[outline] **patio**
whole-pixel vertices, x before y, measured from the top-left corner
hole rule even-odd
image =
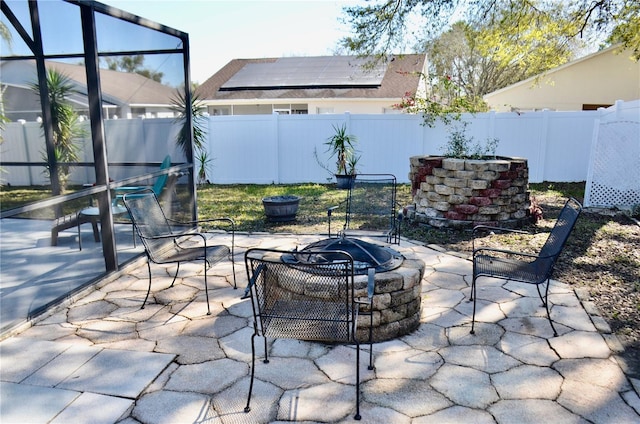
[[[57,309],[30,328],[0,343],[2,363],[0,413],[1,422],[125,422],[220,422],[224,423],[290,421],[336,422],[352,421],[354,393],[353,347],[281,340],[271,343],[271,363],[257,362],[251,413],[243,413],[249,383],[251,302],[239,299],[247,282],[241,258],[248,247],[287,248],[306,245],[322,237],[313,235],[238,234],[236,238],[237,291],[229,287],[231,264],[224,261],[209,271],[212,315],[207,317],[200,266],[186,263],[174,288],[168,288],[172,280],[164,267],[154,266],[153,298],[143,311],[139,308],[146,292],[146,267],[143,259],[130,266],[122,276],[85,290],[73,303]],[[554,338],[534,288],[495,280],[480,280],[476,335],[469,335],[472,305],[468,301],[471,263],[463,258],[404,240],[398,249],[406,257],[420,257],[427,265],[422,284],[422,309],[419,329],[409,335],[374,345],[375,372],[366,370],[365,357],[361,368],[363,422],[466,422],[487,423],[561,422],[628,423],[640,421],[640,381],[627,378],[614,358],[620,347],[595,309],[565,284],[554,282],[551,288],[552,316],[560,334]]]

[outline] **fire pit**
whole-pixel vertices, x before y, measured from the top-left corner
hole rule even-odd
[[[421,282],[425,267],[424,262],[410,253],[404,255],[391,248],[367,242],[359,239],[343,237],[324,239],[309,245],[294,254],[282,256],[283,261],[294,264],[301,260],[309,260],[310,255],[313,255],[313,260],[331,262],[334,258],[329,254],[315,255],[314,251],[347,251],[354,259],[354,271],[356,275],[354,282],[357,297],[365,299],[367,295],[368,269],[375,268],[375,290],[373,298],[373,340],[377,342],[389,340],[409,333],[419,327]],[[368,340],[369,316],[360,316],[363,321],[359,327],[359,340]]]

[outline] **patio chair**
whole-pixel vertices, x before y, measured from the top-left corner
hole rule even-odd
[[[151,189],[155,194],[159,198],[169,178],[169,174],[163,174],[158,177],[155,182],[152,186],[129,186],[119,187],[115,189],[115,195],[116,203],[122,200],[123,196],[128,193],[137,192],[148,189]],[[171,156],[167,155],[164,159],[160,166],[159,170],[165,170],[171,166]]]
[[[355,374],[356,378],[356,412],[354,418],[359,420],[360,382],[359,364],[360,360],[360,344],[357,337],[358,319],[361,306],[367,306],[370,315],[373,293],[374,279],[369,277],[367,285],[367,300],[358,300],[354,286],[354,267],[353,258],[345,252],[315,252],[311,254],[302,254],[296,251],[291,252],[269,249],[249,249],[245,254],[245,263],[249,283],[247,289],[252,304],[254,320],[253,324],[254,330],[251,340],[252,352],[251,379],[245,412],[249,412],[255,372],[255,336],[264,337],[264,363],[268,363],[267,338],[283,338],[334,343],[356,344]],[[369,369],[373,369],[371,327],[369,337],[370,348]],[[283,260],[283,255],[294,255],[296,259],[293,264]],[[331,257],[330,261],[322,260],[325,254]]]
[[[477,291],[477,278],[482,277],[490,277],[535,285],[539,296],[545,308],[554,336],[558,335],[550,315],[548,296],[550,280],[556,262],[582,210],[582,206],[575,198],[569,198],[560,213],[556,223],[538,254],[533,254],[486,247],[475,248],[475,239],[479,231],[527,233],[519,230],[481,225],[474,227],[472,244],[473,248],[473,274],[471,292],[471,299],[473,303],[473,312],[471,334],[475,333],[475,322]],[[539,287],[545,283],[544,297]]]
[[[344,203],[345,213],[344,223],[341,230],[337,232],[337,236],[350,236],[365,235],[377,237],[384,237],[387,243],[400,244],[400,226],[402,217],[398,215],[396,198],[397,188],[396,176],[389,174],[357,174],[348,192],[347,197]],[[331,238],[331,224],[333,212],[343,205],[330,207],[327,212],[329,225],[328,232]]]
[[[177,263],[177,268],[171,286],[175,283],[181,262],[203,261],[204,269],[204,282],[208,314],[210,310],[207,279],[207,269],[226,258],[231,260],[233,276],[233,287],[237,289],[233,257],[234,253],[235,223],[231,218],[219,218],[188,222],[179,222],[166,217],[154,192],[150,188],[142,191],[124,195],[123,200],[133,222],[135,228],[144,246],[147,257],[149,284],[147,293],[142,305],[144,307],[149,296],[151,288],[151,262],[158,264]],[[216,223],[223,223],[230,228],[231,238],[231,246],[221,245],[211,245],[205,231],[201,231],[202,226]]]

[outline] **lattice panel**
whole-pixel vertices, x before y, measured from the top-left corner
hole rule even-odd
[[[618,121],[599,124],[594,135],[585,195],[585,206],[599,206],[606,207],[640,205],[640,122]]]

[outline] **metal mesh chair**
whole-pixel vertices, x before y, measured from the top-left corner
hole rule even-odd
[[[234,280],[233,287],[236,288],[235,266],[233,261],[235,230],[235,223],[229,218],[220,218],[189,222],[179,222],[167,218],[164,213],[155,194],[151,189],[141,191],[124,195],[123,200],[131,218],[138,235],[143,243],[148,260],[149,287],[141,308],[143,309],[149,296],[151,288],[151,262],[158,264],[177,263],[177,268],[171,286],[175,283],[181,262],[185,262],[202,260],[205,268],[204,281],[208,312],[210,315],[210,310],[206,269],[226,258],[231,260]],[[230,229],[231,239],[231,246],[221,245],[211,245],[206,235],[206,231],[199,231],[203,225],[210,225],[214,223],[223,223]]]
[[[370,315],[374,281],[369,279],[366,294],[362,293],[362,300],[357,299],[354,287],[354,266],[352,257],[345,252],[316,252],[309,254],[268,249],[249,249],[244,256],[249,283],[247,291],[252,303],[254,318],[254,332],[251,339],[252,347],[251,380],[245,412],[249,412],[255,371],[255,336],[264,336],[264,362],[268,364],[267,338],[281,338],[351,344],[356,344],[356,410],[355,419],[361,419],[359,410],[360,390],[359,364],[360,360],[360,344],[356,336],[360,306],[367,306]],[[297,260],[295,264],[282,262],[282,255],[294,255]],[[372,356],[371,327],[369,337],[370,352],[369,369],[373,369]],[[322,261],[324,254],[331,254],[331,262]]]
[[[356,236],[361,235],[384,237],[388,243],[399,244],[400,240],[400,228],[401,220],[397,213],[397,202],[396,198],[397,186],[396,176],[389,174],[358,174],[354,179],[348,193],[345,205],[345,218],[343,228],[338,232],[338,236]],[[341,206],[335,206],[328,209],[329,237],[331,237],[331,221],[333,212]]]
[[[548,298],[549,285],[554,266],[582,210],[582,205],[575,199],[569,198],[560,213],[555,225],[538,255],[485,247],[475,248],[475,235],[480,231],[491,231],[526,233],[518,230],[480,225],[474,228],[473,253],[473,277],[471,291],[471,299],[473,303],[473,312],[471,334],[474,334],[476,307],[476,297],[477,279],[483,276],[526,283],[535,284],[538,294],[546,309],[548,319],[555,337],[557,332],[551,319],[549,311]],[[540,284],[545,284],[544,297],[540,289]]]

